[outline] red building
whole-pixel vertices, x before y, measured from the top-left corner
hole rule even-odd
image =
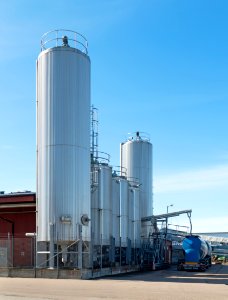
[[[29,192],[21,192],[19,193],[12,193],[8,194],[0,193],[0,267],[7,266],[21,267],[26,266],[33,266],[34,262],[34,247],[35,243],[33,238],[29,237],[26,237],[26,233],[32,233],[36,232],[36,197],[35,193]]]

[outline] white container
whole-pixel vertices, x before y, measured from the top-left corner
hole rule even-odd
[[[77,240],[79,237],[78,225],[82,224],[82,239],[86,241],[90,241],[90,221],[87,226],[81,217],[90,218],[91,207],[90,206],[90,60],[87,54],[76,48],[66,45],[49,48],[42,51],[39,56],[37,62],[37,199],[38,217],[37,221],[38,227],[38,241],[50,241],[50,224],[54,224],[54,238],[64,242]]]

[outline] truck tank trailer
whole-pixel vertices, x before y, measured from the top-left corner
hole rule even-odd
[[[178,263],[177,268],[179,271],[184,270],[194,270],[205,271],[210,265],[211,267],[211,247],[208,242],[207,242],[195,235],[188,235],[190,236],[186,236],[182,243],[182,247],[184,252],[184,259],[179,260]]]

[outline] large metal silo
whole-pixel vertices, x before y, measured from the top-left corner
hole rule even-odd
[[[137,178],[139,180],[140,188],[139,196],[140,206],[140,218],[153,215],[152,190],[152,145],[147,137],[142,136],[139,132],[136,132],[135,136],[130,137],[127,141],[121,144],[121,167],[127,169],[127,177],[130,181],[132,177],[133,178]]]
[[[89,220],[91,211],[90,198],[90,61],[87,51],[87,42],[80,34],[70,31],[57,30],[44,35],[41,44],[41,52],[37,60],[37,198],[38,216],[37,220],[38,230],[37,240],[49,242],[51,238],[67,245],[67,244],[80,238],[84,241],[90,241],[90,224]]]

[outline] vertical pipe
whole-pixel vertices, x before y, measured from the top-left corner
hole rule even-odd
[[[101,272],[102,270],[103,260],[102,262],[103,258],[103,251],[102,246],[103,248],[102,241],[102,233],[101,236],[101,255],[100,253],[101,257]]]
[[[7,245],[8,243],[7,250],[7,258],[8,256],[9,251],[11,253],[10,249],[11,251],[10,243],[10,234],[8,231],[8,241]],[[8,258],[7,260],[7,267],[9,267]],[[11,256],[12,257],[12,253]],[[12,260],[12,258],[10,259]]]
[[[82,225],[79,224],[78,226],[79,228],[79,237],[78,252],[78,267],[81,271],[82,267]]]
[[[89,267],[90,267],[92,271],[92,276],[93,274],[93,255],[94,239],[94,233],[92,231],[92,225],[91,228],[91,241],[89,245]]]
[[[120,271],[121,269],[122,252],[122,230],[121,226],[122,224],[121,220],[122,218],[121,214],[122,210],[121,204],[122,200],[121,202],[122,197],[121,192],[122,194],[122,186],[120,180],[119,182],[120,189],[119,198],[119,213],[120,219],[119,217],[120,227]]]
[[[50,242],[49,249],[50,253],[49,256],[50,254],[49,261],[49,268],[52,269],[54,268],[54,224],[50,223],[49,225],[50,235]]]
[[[28,239],[30,240],[30,248],[31,252],[30,256],[31,260],[31,268],[34,264],[34,248],[33,250],[34,246],[33,238]]]
[[[37,251],[36,246],[37,248],[37,241],[36,243],[37,237],[36,239],[36,234],[34,231],[33,243],[34,241],[34,271],[35,275],[34,275],[36,279],[36,271],[37,257]]]
[[[36,226],[36,242],[35,247],[36,251],[35,256],[36,254],[36,262],[35,267],[37,270],[38,264],[38,244],[37,239],[38,229]]]
[[[58,245],[59,247],[58,243],[58,239],[57,241],[57,274],[59,274],[59,252]],[[57,275],[57,277],[58,277],[58,276]]]
[[[120,148],[120,172],[121,176],[123,176],[122,171],[123,170],[122,165],[123,167],[122,158],[122,147],[123,143],[121,143]]]
[[[120,237],[120,272],[121,270],[121,265],[122,261],[121,263],[122,257],[122,252],[121,254],[122,250],[121,241],[121,235]]]
[[[14,267],[14,236],[12,233],[12,267]]]

